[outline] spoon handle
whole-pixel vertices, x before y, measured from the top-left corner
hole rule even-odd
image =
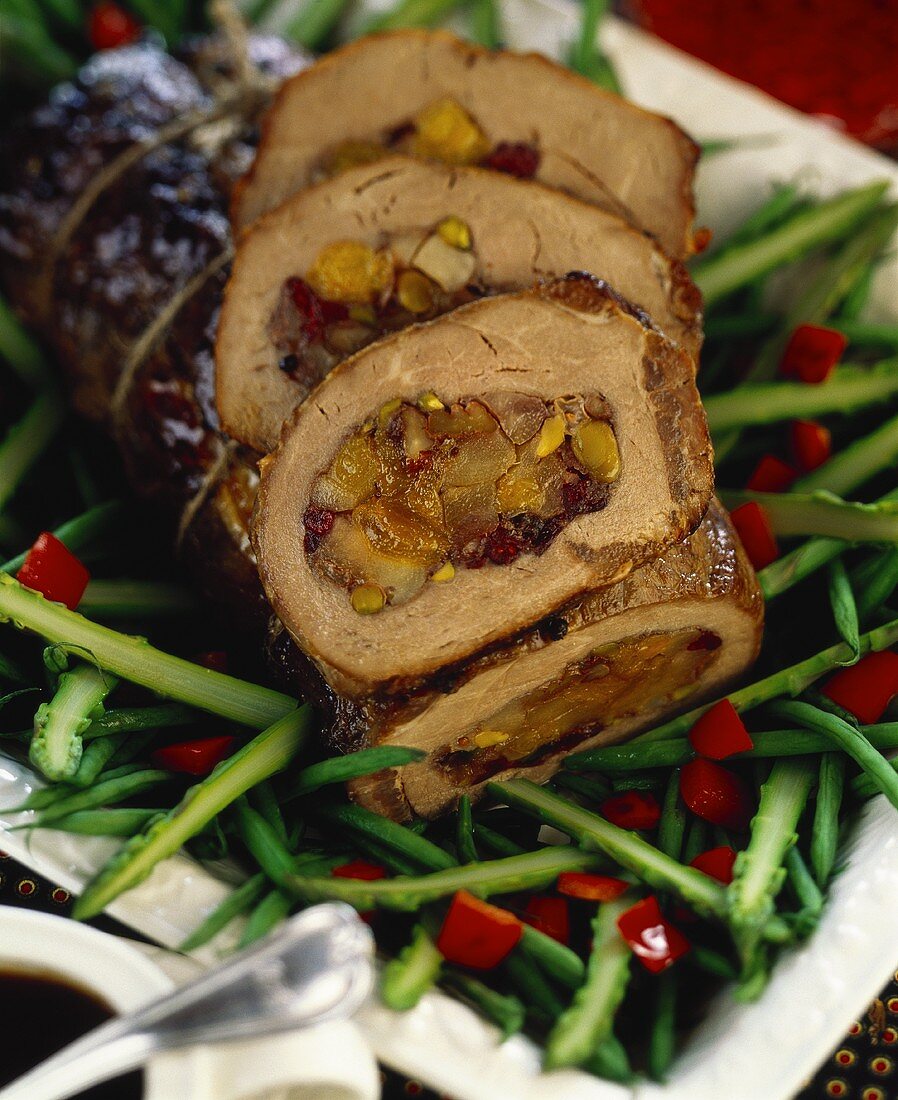
[[[370,931],[351,908],[342,904],[323,904],[298,913],[269,937],[192,982],[126,1016],[112,1020],[73,1043],[0,1092],[0,1100],[61,1100],[144,1062],[152,1053],[190,1045],[276,1034],[351,1015],[366,1001],[373,984],[373,941]]]

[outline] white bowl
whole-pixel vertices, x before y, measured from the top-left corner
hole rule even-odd
[[[118,1014],[127,1013],[168,992],[174,983],[160,968],[126,940],[115,937],[69,919],[10,907],[3,905],[0,909],[0,969],[46,974],[57,977],[95,995]],[[167,1100],[158,1076],[151,1064],[145,1068],[143,1100]]]

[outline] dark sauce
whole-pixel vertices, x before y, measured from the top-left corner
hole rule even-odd
[[[0,974],[0,1003],[3,1007],[3,1025],[0,1031],[0,1088],[8,1084],[84,1034],[112,1018],[114,1012],[105,1002],[90,992],[49,973],[2,970]],[[138,1071],[122,1076],[78,1094],[74,1100],[139,1100],[143,1095],[143,1074]]]

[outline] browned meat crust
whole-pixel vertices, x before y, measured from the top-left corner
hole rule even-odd
[[[212,344],[231,241],[226,209],[234,178],[246,169],[256,118],[235,110],[221,119],[212,86],[223,82],[228,65],[219,43],[194,43],[186,53],[197,72],[150,44],[97,54],[72,83],[56,88],[50,101],[5,135],[0,160],[0,284],[25,320],[52,346],[69,380],[76,409],[115,432],[133,486],[182,529],[185,559],[203,590],[261,624],[265,613],[246,533],[247,516],[235,524],[233,495],[218,491],[225,481],[250,477],[239,454],[226,451],[213,401]],[[304,60],[275,39],[257,39],[251,51],[264,66],[283,75],[294,71]],[[199,530],[223,566],[213,582]],[[92,203],[83,203],[99,180],[104,183]]]

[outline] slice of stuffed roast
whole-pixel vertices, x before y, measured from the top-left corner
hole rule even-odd
[[[752,569],[721,505],[714,500],[695,534],[617,584],[582,595],[540,622],[407,690],[351,697],[335,692],[280,628],[270,647],[286,683],[317,704],[327,723],[326,736],[332,750],[345,752],[380,744],[412,745],[426,750],[427,759],[400,769],[389,769],[349,784],[352,798],[374,811],[399,820],[436,816],[452,807],[462,792],[477,797],[487,780],[523,775],[541,782],[557,770],[567,752],[621,741],[682,711],[725,693],[747,671],[759,651],[763,624],[763,601]]]
[[[504,647],[583,597],[613,584],[693,532],[707,509],[713,484],[709,439],[689,357],[600,281],[578,274],[522,292],[487,298],[374,343],[336,367],[287,424],[278,450],[264,462],[253,536],[263,586],[277,616],[335,693],[359,706],[416,706],[430,684],[454,682],[486,652]],[[470,698],[465,722],[477,722],[498,695]],[[576,677],[559,686],[562,701],[576,684]],[[515,683],[513,697],[527,696],[527,682]]]
[[[285,84],[267,116],[256,162],[236,194],[232,215],[241,228],[308,184],[351,165],[376,160],[390,150],[457,165],[477,164],[556,187],[620,215],[654,235],[671,255],[682,258],[693,251],[692,177],[699,149],[672,121],[631,104],[540,55],[487,51],[444,32],[407,30],[368,37],[334,52]]]
[[[241,241],[229,281],[216,344],[216,392],[223,425],[232,436],[266,453],[275,446],[283,421],[337,362],[384,334],[430,318],[490,293],[529,287],[536,281],[584,269],[602,278],[650,315],[659,328],[696,358],[700,347],[700,295],[681,264],[620,218],[549,188],[475,168],[453,168],[395,155],[378,164],[356,168],[298,194],[256,223]]]

